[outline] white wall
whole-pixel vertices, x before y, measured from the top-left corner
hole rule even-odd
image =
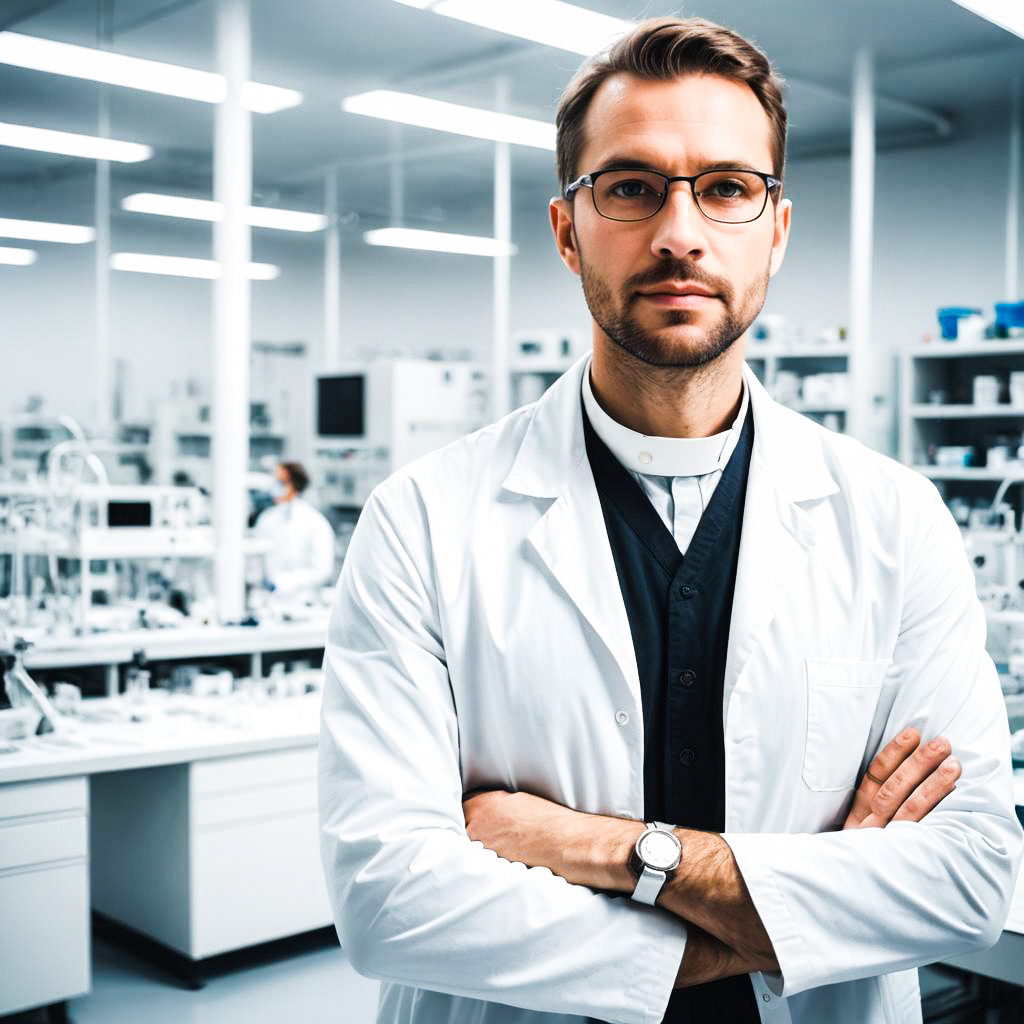
[[[1007,155],[1005,132],[992,130],[945,145],[879,154],[876,188],[875,337],[879,352],[887,355],[936,331],[935,310],[943,304],[977,305],[989,311],[1002,294]],[[491,324],[491,265],[486,259],[368,248],[353,234],[343,241],[342,336],[348,350],[385,349],[417,354],[429,351],[488,353]],[[44,394],[50,412],[67,411],[89,423],[93,417],[93,247],[39,245],[40,261],[30,268],[0,267],[0,349],[5,367],[0,412],[5,417],[30,394]],[[130,364],[126,413],[145,416],[151,400],[170,396],[173,382],[209,381],[211,290],[209,282],[114,272],[112,291],[113,350]],[[849,163],[845,157],[792,162],[786,188],[795,204],[793,235],[785,265],[770,287],[766,309],[818,327],[848,321]],[[253,336],[263,340],[308,342],[315,361],[322,350],[322,243],[262,232],[254,240],[254,259],[281,264],[279,280],[253,283]],[[584,327],[588,322],[577,280],[561,267],[550,240],[543,194],[534,210],[517,212],[512,231],[521,253],[513,262],[512,329]],[[142,223],[122,216],[114,225],[114,249],[209,255],[209,226]]]

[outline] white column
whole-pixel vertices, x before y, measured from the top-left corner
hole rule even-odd
[[[510,337],[509,318],[510,314],[511,178],[510,145],[506,142],[496,142],[495,146],[494,179],[494,235],[501,252],[493,259],[493,415],[496,420],[509,412],[510,400]],[[505,110],[508,87],[506,80],[499,80],[497,111]]]
[[[1009,166],[1006,223],[1006,242],[1004,300],[1010,302],[1019,301],[1022,296],[1020,278],[1019,258],[1021,237],[1020,229],[1021,159],[1022,144],[1021,103],[1022,78],[1018,76],[1011,82],[1011,93],[1009,139]]]
[[[96,235],[94,249],[95,323],[95,388],[94,431],[100,436],[109,433],[113,423],[112,355],[110,329],[110,216],[111,170],[109,161],[97,161],[94,197],[94,220]],[[98,137],[110,138],[109,87],[101,84],[99,88],[98,113]],[[111,35],[111,4],[107,0],[100,5],[98,40],[100,48],[109,48]]]
[[[871,444],[872,413],[875,378],[880,368],[872,365],[878,358],[878,347],[873,343],[871,323],[875,156],[875,126],[872,54],[864,49],[855,54],[853,66],[852,98],[850,300],[849,329],[851,390],[847,432]]]
[[[328,223],[325,235],[324,264],[324,366],[326,370],[336,370],[340,362],[340,261],[341,255],[338,201],[338,173],[335,168],[327,172],[325,183],[325,213]]]
[[[391,131],[390,144],[390,226],[395,227],[404,227],[404,167],[401,140],[401,126],[394,122],[390,127]]]
[[[250,287],[247,268],[251,257],[251,234],[245,214],[252,194],[252,147],[251,116],[241,102],[241,87],[250,77],[250,28],[248,0],[217,0],[217,69],[227,81],[227,98],[216,109],[214,152],[214,199],[223,206],[224,216],[214,227],[214,256],[221,269],[214,287],[213,320],[213,399],[212,403],[214,522],[216,544],[215,589],[221,622],[237,621],[244,616],[245,605],[243,536],[247,511],[245,476],[248,467],[250,379]]]

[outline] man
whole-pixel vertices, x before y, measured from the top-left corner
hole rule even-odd
[[[275,481],[271,494],[274,504],[259,515],[254,527],[255,536],[271,541],[272,548],[265,556],[265,585],[267,589],[287,599],[300,598],[329,583],[335,572],[334,531],[327,519],[302,496],[311,482],[307,472],[300,462],[281,462],[275,466]]]
[[[320,776],[324,862],[340,938],[357,970],[382,979],[380,1022],[775,1021],[840,1024],[920,1021],[916,966],[994,942],[1001,930],[1022,846],[1010,785],[1007,721],[959,533],[930,482],[774,404],[744,365],[744,337],[785,254],[792,208],[782,192],[786,114],[767,58],[735,33],[700,20],[662,19],[641,24],[607,53],[585,63],[563,96],[557,119],[561,197],[550,206],[556,243],[565,265],[580,276],[593,320],[593,354],[564,375],[540,401],[400,472],[376,491],[363,513],[339,582],[327,647]]]

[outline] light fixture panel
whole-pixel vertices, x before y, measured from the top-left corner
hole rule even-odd
[[[517,246],[505,244],[493,238],[396,227],[368,231],[364,233],[364,240],[368,245],[404,248],[423,251],[495,257],[501,255],[515,255],[518,251]]]
[[[94,241],[96,233],[94,227],[29,220],[6,218],[0,218],[0,238],[17,239],[74,244],[82,244]]]

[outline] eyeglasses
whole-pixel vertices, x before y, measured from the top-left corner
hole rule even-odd
[[[591,189],[595,209],[601,216],[611,220],[627,222],[646,220],[656,215],[666,204],[670,183],[684,181],[690,184],[696,205],[706,219],[719,223],[740,224],[755,221],[762,215],[770,192],[776,192],[782,184],[780,179],[762,172],[730,168],[711,170],[692,176],[669,176],[652,170],[614,167],[583,175],[565,188],[564,196],[568,199],[585,186]]]

